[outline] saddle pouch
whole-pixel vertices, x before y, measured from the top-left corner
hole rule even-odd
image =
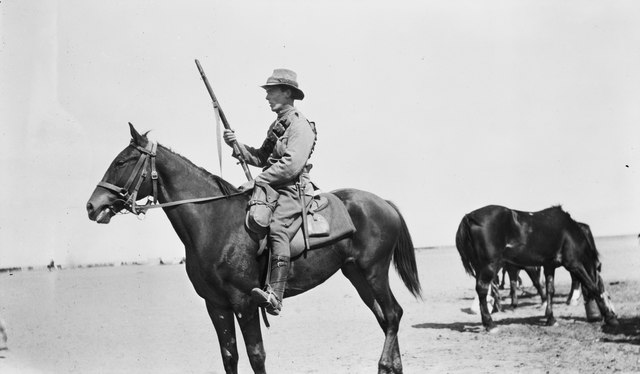
[[[248,229],[257,234],[264,235],[268,233],[272,215],[276,207],[279,194],[270,185],[263,183],[256,183],[253,192],[252,196],[248,204],[248,210],[246,216],[245,222]]]
[[[321,215],[316,213],[317,214],[309,214],[307,217],[307,225],[309,233],[308,232],[309,237],[319,237],[328,236],[330,233],[330,227],[329,223],[326,218]]]

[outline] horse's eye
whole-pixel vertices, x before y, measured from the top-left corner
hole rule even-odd
[[[123,159],[119,159],[121,160],[117,160],[115,164],[116,167],[122,167],[125,163],[126,161]]]

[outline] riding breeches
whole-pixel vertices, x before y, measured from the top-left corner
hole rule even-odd
[[[280,195],[277,201],[277,205],[271,220],[269,237],[272,249],[272,255],[283,256],[290,257],[290,242],[293,237],[301,226],[301,203],[298,194],[298,190],[295,184],[277,188],[277,191]],[[310,197],[306,196],[305,200],[310,201]]]

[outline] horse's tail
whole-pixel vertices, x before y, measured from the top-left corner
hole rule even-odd
[[[397,213],[401,222],[401,232],[394,249],[393,259],[395,268],[408,290],[416,297],[422,297],[421,293],[421,289],[416,262],[415,254],[415,250],[412,239],[405,221],[397,206],[392,202],[387,200]]]
[[[465,270],[468,275],[476,277],[476,272],[471,261],[471,257],[473,256],[474,252],[474,248],[472,236],[470,230],[470,226],[469,219],[468,215],[465,215],[460,223],[459,227],[456,234],[456,246],[459,253]]]

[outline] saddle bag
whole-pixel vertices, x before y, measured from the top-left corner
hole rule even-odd
[[[309,237],[319,237],[328,236],[330,233],[330,227],[329,223],[325,217],[318,213],[320,211],[327,207],[329,202],[327,198],[319,194],[316,194],[309,205],[309,208],[307,218],[307,225],[309,233],[308,232]]]
[[[325,217],[319,214],[315,213],[313,214],[308,214],[307,219],[307,225],[309,232],[309,237],[320,237],[329,236],[330,232],[330,227],[329,223]]]
[[[276,207],[279,194],[272,187],[267,184],[261,183],[256,183],[253,192],[252,196],[249,202],[245,222],[248,229],[257,234],[264,235],[268,233],[272,215]]]

